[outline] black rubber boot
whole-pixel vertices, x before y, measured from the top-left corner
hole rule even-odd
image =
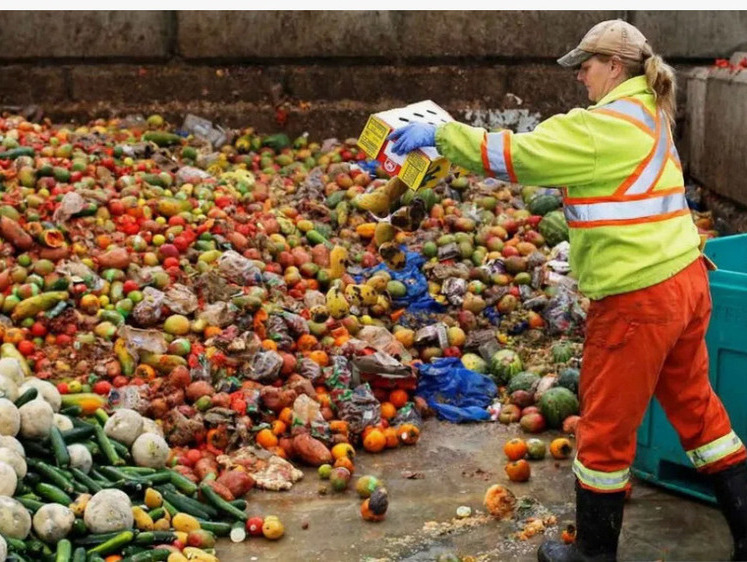
[[[607,493],[596,493],[581,487],[577,480],[576,485],[576,520],[577,538],[574,544],[566,545],[559,541],[545,541],[538,550],[538,562],[614,562],[617,558],[618,540],[622,525],[625,492]]]
[[[726,519],[734,541],[734,548],[732,560],[747,561],[747,463],[744,462],[712,475],[715,493],[720,507]]]

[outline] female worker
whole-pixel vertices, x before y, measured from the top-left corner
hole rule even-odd
[[[390,134],[397,155],[432,145],[447,159],[470,170],[521,184],[562,187],[571,244],[571,267],[584,294],[591,299],[580,381],[581,416],[573,471],[576,476],[577,540],[573,546],[547,541],[539,548],[539,561],[615,560],[630,466],[634,458],[636,432],[652,396],[656,396],[679,435],[682,445],[698,471],[712,475],[716,495],[734,538],[734,559],[747,561],[747,455],[709,381],[705,335],[711,310],[706,264],[700,253],[700,240],[686,205],[683,175],[671,133],[675,110],[674,71],[655,54],[639,30],[622,20],[612,20],[595,25],[576,48],[557,61],[564,67],[578,68],[577,79],[585,85],[592,106],[551,117],[529,133],[513,134],[508,130],[492,133],[457,122],[437,126],[414,122]]]

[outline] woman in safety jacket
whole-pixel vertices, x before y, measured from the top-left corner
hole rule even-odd
[[[539,561],[615,560],[629,473],[634,458],[636,433],[652,396],[656,396],[679,435],[681,443],[697,470],[712,475],[716,495],[734,538],[734,559],[747,561],[747,455],[722,404],[710,385],[705,337],[711,310],[706,264],[700,252],[700,239],[687,207],[681,164],[671,136],[675,110],[675,82],[673,70],[653,51],[640,31],[622,20],[610,20],[594,26],[577,47],[557,61],[563,66],[578,69],[577,79],[586,86],[592,106],[551,117],[528,133],[492,132],[453,121],[440,126],[414,122],[390,134],[395,154],[404,154],[421,147],[435,146],[441,155],[467,169],[515,183],[562,188],[571,244],[571,267],[583,293],[590,299],[580,383],[581,412],[573,471],[576,476],[577,539],[573,546],[547,541],[538,550]]]

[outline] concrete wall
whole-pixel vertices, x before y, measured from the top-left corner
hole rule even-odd
[[[232,126],[251,124],[264,131],[311,132],[315,135],[356,136],[370,112],[430,97],[460,118],[470,117],[498,123],[509,115],[527,122],[588,102],[571,72],[559,68],[554,60],[574,46],[589,27],[601,20],[622,17],[640,26],[656,50],[683,69],[727,56],[747,40],[747,12],[586,11],[582,12],[501,11],[479,12],[414,12],[378,11],[340,12],[108,12],[104,11],[36,12],[4,12],[0,32],[0,106],[38,104],[54,119],[86,120],[90,117],[158,112],[178,121],[187,110]],[[278,120],[278,107],[288,118]]]

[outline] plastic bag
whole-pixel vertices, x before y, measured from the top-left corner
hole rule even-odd
[[[282,357],[274,351],[269,351],[262,353],[255,355],[252,367],[252,371],[248,378],[264,384],[272,384],[278,379],[283,363]]]
[[[164,303],[170,310],[177,314],[188,315],[194,312],[198,307],[198,297],[187,287],[180,284],[173,284],[165,294]]]
[[[389,355],[400,358],[404,362],[409,362],[411,357],[404,346],[394,337],[390,331],[385,328],[378,326],[365,326],[356,334],[356,338]]]
[[[74,215],[80,212],[86,208],[87,204],[84,198],[76,192],[72,191],[64,195],[60,204],[53,214],[53,222],[57,224],[64,223]]]
[[[198,313],[198,319],[203,319],[210,325],[217,326],[222,328],[227,326],[233,322],[236,316],[236,308],[225,302],[217,302],[205,306],[204,310]]]
[[[309,358],[302,358],[299,363],[298,371],[301,376],[309,380],[313,384],[317,384],[322,374],[321,366]]]
[[[232,250],[223,253],[218,260],[218,267],[221,275],[230,281],[241,285],[256,284],[260,282],[261,278],[261,273],[254,263],[240,254]]]
[[[550,300],[542,312],[542,315],[547,324],[547,334],[551,335],[566,334],[584,323],[586,317],[586,313],[581,306],[578,293],[569,289],[559,284],[557,293]]]
[[[179,186],[185,183],[200,183],[212,177],[208,172],[192,166],[185,166],[178,169],[176,173],[176,181]]]
[[[320,404],[306,395],[302,394],[296,398],[293,405],[294,423],[298,422],[300,425],[307,426],[313,422],[319,420],[324,421],[320,411]]]
[[[445,310],[444,306],[433,299],[428,292],[428,280],[420,269],[426,261],[422,255],[414,252],[406,252],[406,262],[404,268],[397,270],[390,269],[383,263],[364,271],[362,275],[356,277],[356,282],[360,283],[372,276],[375,272],[383,270],[388,272],[392,278],[405,284],[407,291],[405,296],[392,301],[395,308],[406,308],[410,312],[422,311],[427,312],[441,312]]]
[[[338,410],[338,415],[340,419],[347,422],[350,430],[353,434],[360,434],[368,425],[377,425],[381,422],[380,413],[380,404],[373,394],[369,385],[367,383],[358,386],[354,389],[344,394],[336,403]]]
[[[494,382],[488,377],[465,368],[460,359],[456,358],[442,358],[434,360],[431,364],[424,364],[419,367],[420,377],[416,394],[424,398],[440,419],[457,423],[473,421],[484,421],[490,419],[490,415],[486,409],[491,403],[497,392],[497,388]]]
[[[138,357],[140,351],[158,354],[162,354],[166,353],[168,346],[160,330],[145,330],[137,329],[126,325],[122,325],[117,333],[125,340],[126,347]]]
[[[165,296],[163,292],[152,287],[146,287],[143,291],[143,300],[136,305],[132,312],[133,319],[137,325],[145,327],[151,326],[159,322],[162,315],[162,308]]]

